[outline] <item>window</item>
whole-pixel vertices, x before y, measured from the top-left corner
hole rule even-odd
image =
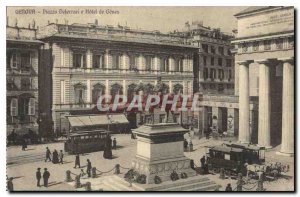
[[[82,89],[76,89],[75,92],[75,103],[78,104],[83,104],[84,102],[83,96],[84,92],[84,90]]]
[[[215,47],[213,46],[211,46],[211,53],[214,54],[215,54]]]
[[[230,59],[226,59],[226,65],[227,67],[231,67],[232,60]]]
[[[205,56],[203,56],[203,63],[205,67],[207,63],[207,57]]]
[[[271,50],[271,41],[270,40],[266,40],[265,42],[264,40],[264,49],[267,50]]]
[[[35,99],[34,98],[30,98],[29,100],[29,104],[28,115],[35,115]]]
[[[18,53],[12,53],[11,58],[11,63],[10,64],[12,69],[17,69],[19,67],[21,59],[20,58],[20,54]]]
[[[159,123],[164,123],[166,121],[165,118],[166,116],[164,114],[160,114],[162,115],[159,115]]]
[[[169,63],[168,58],[161,58],[161,71],[164,72],[168,72],[169,70]]]
[[[218,65],[221,66],[223,65],[223,61],[222,58],[218,58]]]
[[[208,77],[208,68],[204,68],[203,73],[204,80],[205,79],[209,78]]]
[[[86,55],[83,53],[74,53],[73,56],[73,67],[76,68],[86,68]]]
[[[231,51],[232,50],[228,49],[227,53],[230,57],[231,53]]]
[[[181,73],[183,70],[183,60],[181,59],[176,59],[175,62],[175,68],[174,68],[176,72],[180,71]]]
[[[212,80],[216,78],[216,76],[215,69],[211,68],[213,69],[210,69],[210,77]]]
[[[218,90],[219,92],[223,92],[224,88],[223,84],[218,84]]]
[[[21,90],[30,90],[31,86],[31,82],[30,78],[21,78]]]
[[[21,53],[21,71],[26,71],[26,72],[30,71],[31,63],[31,61],[30,52],[23,52],[25,53]]]
[[[134,55],[130,55],[129,59],[129,63],[130,69],[137,68],[138,62],[138,56]]]
[[[103,95],[105,91],[105,86],[101,84],[97,84],[95,85],[94,86],[92,92],[92,101],[95,105],[97,102],[99,97]]]
[[[93,54],[93,68],[103,68],[104,66],[104,58],[103,54]]]
[[[221,69],[219,69],[218,72],[218,77],[220,80],[221,82],[224,78],[224,71]]]
[[[275,40],[276,45],[276,49],[282,49],[283,47],[283,40],[282,39],[279,39]]]
[[[288,40],[289,47],[294,47],[294,37],[289,37]]]
[[[232,73],[231,69],[227,70],[229,71],[229,81],[232,77]]]
[[[248,50],[248,45],[245,43],[241,45],[242,51],[243,52],[247,52]]]
[[[83,84],[79,83],[74,86],[75,100],[75,104],[84,104],[84,95],[86,87]]]
[[[120,67],[120,61],[121,55],[119,54],[113,54],[112,57],[112,69],[119,69]]]
[[[214,63],[214,57],[211,57],[211,64],[213,67]]]
[[[60,100],[61,98],[60,103],[63,104],[65,103],[65,82],[66,81],[62,80],[60,82],[60,95],[61,97]]]
[[[253,51],[258,51],[259,49],[259,42],[254,42],[253,45]]]
[[[219,54],[224,55],[224,47],[219,47],[218,50]]]
[[[202,44],[202,48],[204,52],[208,53],[208,45],[206,44]]]
[[[10,115],[13,116],[18,116],[18,102],[17,98],[13,98],[11,99],[10,108]]]
[[[146,70],[149,71],[151,70],[152,66],[152,57],[150,56],[145,56],[146,65],[144,66],[146,66]]]

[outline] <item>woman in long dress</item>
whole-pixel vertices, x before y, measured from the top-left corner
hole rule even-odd
[[[53,154],[51,155],[53,155],[53,159],[52,160],[53,164],[55,164],[59,163],[58,154],[57,150],[54,150]]]

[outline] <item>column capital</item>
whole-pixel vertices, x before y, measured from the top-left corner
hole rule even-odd
[[[255,61],[251,60],[244,60],[242,61],[236,61],[237,64],[242,65],[248,66]]]
[[[269,65],[269,64],[273,64],[276,60],[277,59],[262,59],[258,60],[254,60],[255,63]]]
[[[286,62],[289,63],[294,64],[294,57],[288,57],[284,58],[278,58],[278,60],[284,63]]]

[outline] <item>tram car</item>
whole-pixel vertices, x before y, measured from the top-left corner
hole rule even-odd
[[[264,147],[258,147],[251,145],[246,145],[234,143],[227,143],[229,144],[224,144],[217,146],[207,147],[206,157],[207,155],[207,163],[209,170],[218,171],[222,168],[226,171],[234,172],[236,173],[241,172],[244,174],[246,173],[245,164],[260,164],[264,162]]]
[[[67,140],[64,144],[64,150],[70,154],[80,154],[98,151],[104,150],[105,143],[109,134],[107,131],[103,130],[95,130],[91,131],[83,131],[71,133],[68,135]]]

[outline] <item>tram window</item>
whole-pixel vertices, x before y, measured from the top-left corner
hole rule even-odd
[[[224,159],[226,160],[230,160],[230,154],[224,154]]]

